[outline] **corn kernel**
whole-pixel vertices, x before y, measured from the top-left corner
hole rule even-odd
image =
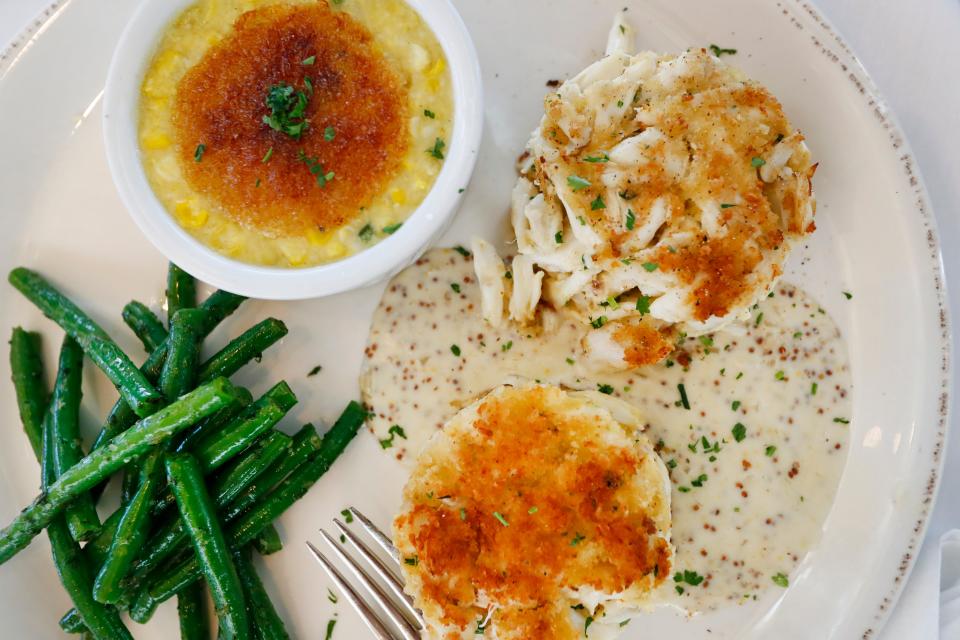
[[[391,198],[394,203],[398,204],[402,204],[406,203],[407,199],[406,192],[402,189],[396,188],[391,191]]]
[[[436,77],[440,75],[445,69],[445,63],[444,59],[440,56],[435,62],[431,68],[427,72],[428,76]]]
[[[322,232],[313,228],[309,228],[306,232],[306,236],[309,243],[315,246],[321,246],[329,240],[331,234],[328,232]]]
[[[334,259],[342,257],[347,254],[347,248],[340,240],[332,240],[327,246],[327,254],[329,258]]]
[[[172,143],[171,137],[164,133],[155,132],[153,133],[146,133],[143,137],[142,143],[145,148],[151,150],[160,150],[169,147]]]

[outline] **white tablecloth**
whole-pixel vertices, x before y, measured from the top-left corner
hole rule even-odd
[[[960,0],[817,0],[817,4],[845,37],[873,77],[906,131],[929,189],[940,228],[948,284],[954,292],[960,292]],[[878,640],[936,640],[937,635],[940,588],[940,539],[949,529],[960,528],[960,439],[948,451],[947,466],[928,538],[904,595],[889,624]],[[0,0],[0,50],[49,4],[49,0]],[[960,585],[945,593],[945,612],[952,612],[958,621],[946,628],[940,640],[960,640]],[[944,565],[944,584],[960,584],[960,534],[945,539],[944,550],[952,550],[955,562]],[[960,293],[950,298],[953,322],[960,322]],[[960,413],[955,412],[952,431],[956,437]]]

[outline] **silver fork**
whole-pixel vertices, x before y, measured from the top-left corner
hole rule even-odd
[[[378,640],[418,640],[425,625],[422,614],[415,608],[412,599],[403,592],[400,555],[387,536],[357,509],[350,507],[349,511],[367,533],[370,538],[393,562],[385,563],[365,542],[338,519],[334,518],[334,524],[341,535],[349,544],[341,544],[325,530],[320,530],[321,535],[355,580],[362,585],[373,604],[369,603],[351,584],[319,549],[308,540],[306,544],[329,576],[371,630]],[[347,549],[351,549],[362,559],[362,563],[350,555]],[[381,584],[386,586],[389,595],[381,588]],[[370,571],[379,579],[371,578]]]

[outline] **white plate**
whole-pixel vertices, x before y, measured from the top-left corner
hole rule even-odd
[[[819,230],[791,262],[788,278],[810,291],[839,322],[848,340],[854,380],[854,409],[849,460],[820,544],[803,561],[789,590],[768,592],[756,602],[687,621],[665,610],[643,621],[644,638],[667,633],[686,638],[872,638],[882,625],[912,565],[934,499],[944,445],[950,375],[949,334],[937,237],[927,199],[903,136],[841,39],[812,7],[800,1],[610,0],[458,1],[480,52],[487,92],[486,133],[479,166],[462,211],[446,239],[458,243],[477,233],[499,239],[514,177],[513,162],[540,114],[545,81],[574,73],[601,54],[611,15],[627,5],[644,47],[673,51],[712,43],[740,49],[733,61],[774,91],[822,164],[817,179]],[[156,305],[162,297],[164,262],[123,212],[109,179],[101,145],[98,103],[112,47],[135,5],[104,0],[71,0],[53,8],[43,26],[19,39],[0,59],[0,271],[23,263],[47,273],[135,353],[136,345],[119,322],[119,308],[132,297]],[[364,433],[333,470],[280,524],[288,549],[268,559],[270,582],[296,637],[320,637],[328,619],[339,613],[335,638],[366,638],[366,630],[343,603],[334,606],[325,599],[326,582],[300,543],[350,502],[387,524],[398,503],[403,474]],[[303,400],[288,422],[329,420],[354,396],[368,319],[379,298],[381,286],[346,295],[300,304],[250,303],[213,338],[214,343],[268,313],[289,322],[292,335],[244,377],[257,389],[283,375]],[[42,537],[0,570],[0,609],[6,637],[56,638],[56,620],[69,607],[50,565],[47,544]],[[0,386],[0,520],[6,522],[37,492],[37,468],[17,423],[12,391],[5,383]],[[0,287],[0,336],[17,324],[45,331],[50,362],[60,333],[7,287]],[[85,414],[91,429],[116,396],[97,372],[87,372]],[[148,627],[133,627],[138,639],[175,637],[174,607],[167,605]],[[315,364],[325,365],[320,376],[305,378]],[[853,291],[854,300],[846,303],[841,290]],[[639,624],[626,637],[641,638]],[[0,378],[9,378],[5,357]]]

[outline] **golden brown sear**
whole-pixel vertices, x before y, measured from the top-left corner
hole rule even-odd
[[[194,189],[215,199],[239,222],[275,236],[298,234],[309,228],[330,229],[346,223],[380,191],[395,172],[408,145],[406,88],[374,45],[370,33],[347,14],[332,11],[325,1],[312,5],[291,6],[273,5],[241,14],[229,35],[213,47],[181,80],[176,95],[173,115],[180,158],[186,179]],[[266,99],[274,87],[288,88],[293,106],[299,91],[307,101],[302,114],[288,120],[292,123],[306,123],[299,135],[278,131],[263,121],[274,113]]]
[[[635,603],[670,574],[672,554],[669,541],[669,498],[665,471],[642,435],[629,433],[589,402],[552,387],[501,388],[454,418],[420,455],[417,471],[405,489],[406,509],[395,521],[396,543],[408,560],[404,566],[410,589],[432,627],[426,637],[455,638],[496,609],[489,622],[499,638],[579,638],[581,630],[571,626],[570,613],[579,588]]]

